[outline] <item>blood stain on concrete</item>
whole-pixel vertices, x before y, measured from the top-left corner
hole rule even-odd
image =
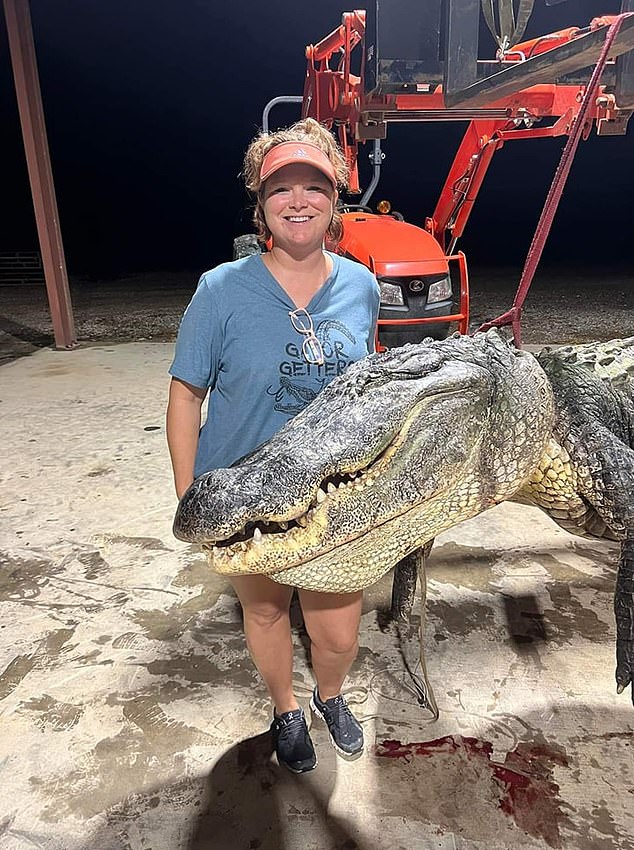
[[[503,813],[513,819],[516,826],[535,838],[542,838],[550,847],[557,848],[563,847],[561,833],[562,827],[573,828],[569,818],[563,810],[565,805],[559,797],[559,787],[553,778],[553,767],[558,766],[566,768],[570,765],[563,747],[542,742],[529,742],[519,743],[514,750],[507,753],[503,764],[492,760],[493,747],[491,743],[474,738],[458,736],[446,736],[432,741],[402,743],[397,740],[386,740],[376,745],[375,754],[379,758],[411,760],[418,758],[435,759],[456,756],[471,763],[479,775],[488,773],[493,786],[491,799]]]

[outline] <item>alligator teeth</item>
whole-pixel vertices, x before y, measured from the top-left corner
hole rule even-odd
[[[316,497],[317,503],[320,504],[327,498],[326,494],[321,487],[320,487],[317,492]]]
[[[262,533],[258,527],[256,527],[253,534],[253,540],[255,544],[261,544],[262,542],[262,537],[263,537]]]
[[[279,521],[278,524],[281,529],[286,530],[288,529],[288,522],[284,521]]]
[[[305,528],[308,524],[308,520],[306,516],[307,515],[302,515],[298,517],[297,517],[296,521],[298,525]]]
[[[248,547],[246,542],[242,541],[240,544],[240,548],[242,551],[246,551]]]
[[[351,482],[341,481],[338,486],[338,489],[343,489],[347,487]]]
[[[328,524],[328,520],[323,512],[317,512],[312,519],[312,523],[323,528],[326,528]]]
[[[337,488],[332,482],[329,482],[327,487],[327,491],[328,493],[332,493],[336,492]]]

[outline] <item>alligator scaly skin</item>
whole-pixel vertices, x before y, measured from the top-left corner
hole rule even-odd
[[[628,339],[543,352],[538,358],[553,387],[556,409],[553,439],[569,457],[568,487],[574,488],[572,497],[564,507],[556,502],[544,509],[567,530],[586,536],[617,539],[621,545],[614,604],[617,630],[617,658],[616,679],[619,692],[633,681],[634,647],[634,337]]]
[[[235,543],[230,549],[212,550],[211,567],[222,574],[267,574],[276,581],[316,591],[352,592],[373,584],[399,560],[446,529],[512,496],[537,464],[553,429],[554,407],[549,381],[532,356],[511,348],[496,332],[408,346],[356,362],[274,437],[231,470],[215,470],[198,479],[182,500],[174,523],[177,536],[209,546],[210,541],[230,538],[248,522],[257,522],[265,532],[260,545]],[[266,522],[288,521],[307,512],[320,482],[336,473],[358,469],[371,463],[354,488],[339,489],[312,510],[306,528],[293,528],[286,534],[266,534]]]
[[[497,331],[424,343],[368,357],[350,367],[274,437],[230,470],[216,470],[197,480],[180,503],[175,522],[175,535],[208,548],[212,569],[225,574],[266,574],[278,582],[319,591],[346,592],[368,587],[406,556],[433,540],[434,536],[508,498],[537,505],[563,527],[576,534],[620,540],[621,553],[614,599],[617,628],[617,686],[620,691],[632,681],[634,647],[634,338],[545,351],[535,357],[511,348]],[[395,591],[394,610],[406,611],[414,588],[410,574]]]

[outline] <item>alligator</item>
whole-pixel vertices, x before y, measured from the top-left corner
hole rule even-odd
[[[621,549],[615,590],[617,690],[620,694],[632,682],[634,651],[634,338],[544,350],[535,356],[513,347],[498,331],[424,342],[369,356],[353,364],[274,437],[227,469],[214,470],[197,479],[179,502],[173,529],[179,539],[202,544],[215,571],[229,575],[262,573],[281,583],[314,590],[344,592],[366,588],[395,566],[393,609],[404,617],[410,612],[417,576],[437,534],[507,499],[539,506],[563,528],[578,535],[619,540]]]

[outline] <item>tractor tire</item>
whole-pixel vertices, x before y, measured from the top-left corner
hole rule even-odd
[[[233,260],[242,259],[242,258],[256,254],[262,253],[261,247],[255,234],[248,233],[238,236],[233,241]]]

